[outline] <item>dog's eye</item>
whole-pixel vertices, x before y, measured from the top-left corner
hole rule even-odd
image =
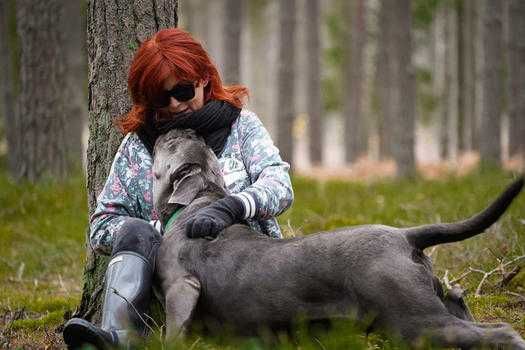
[[[159,173],[155,171],[154,170],[153,174],[156,180],[157,178],[157,180],[160,179],[161,176],[160,173]]]

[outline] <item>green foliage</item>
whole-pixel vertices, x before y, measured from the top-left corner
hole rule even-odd
[[[137,42],[129,42],[128,45],[128,49],[133,52],[135,52],[138,48],[139,47],[139,43]]]
[[[343,46],[348,44],[344,38],[345,30],[347,30],[348,23],[344,23],[344,20],[341,15],[341,8],[342,6],[339,0],[326,16],[324,21],[327,29],[330,45],[323,51],[323,60],[327,70],[322,78],[323,104],[325,111],[335,111],[340,109],[342,105],[342,82],[343,74],[341,73],[343,69],[343,62],[346,48]]]
[[[335,111],[341,109],[341,101],[342,95],[340,78],[334,76],[333,78],[325,77],[323,78],[321,83],[322,85],[322,91],[323,107],[325,111]]]
[[[428,123],[431,119],[432,115],[438,107],[439,103],[439,98],[435,95],[434,90],[432,85],[433,79],[432,74],[429,69],[417,68],[416,71],[417,96],[416,100],[419,119],[424,123]]]
[[[10,330],[23,330],[27,331],[36,330],[40,328],[44,328],[53,325],[57,326],[62,322],[63,318],[63,310],[48,313],[36,319],[22,319],[13,321],[9,326]]]
[[[412,7],[413,23],[415,28],[420,29],[426,29],[431,24],[434,17],[435,12],[438,7],[445,0],[414,0],[412,3]]]
[[[269,2],[268,0],[249,0],[248,11],[249,22],[252,26],[255,32],[260,36],[264,27],[264,24],[266,20],[265,16],[261,15],[264,11]]]
[[[84,181],[79,172],[64,183],[60,184],[49,180],[35,185],[27,183],[15,183],[6,175],[2,158],[0,169],[0,235],[1,239],[0,252],[0,313],[8,323],[4,325],[0,320],[0,329],[8,326],[10,331],[24,330],[51,329],[60,324],[65,311],[74,309],[78,304],[80,296],[80,283],[85,253],[85,231],[87,224],[87,205]]]

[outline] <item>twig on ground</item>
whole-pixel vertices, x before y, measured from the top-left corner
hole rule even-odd
[[[460,281],[467,276],[473,272],[470,270],[468,270],[462,274],[458,277],[450,281],[451,286],[452,285],[459,282]]]
[[[19,267],[17,271],[17,273],[16,277],[17,281],[21,281],[22,279],[23,274],[25,269],[25,264],[26,263],[22,262]]]
[[[146,316],[155,326],[159,331],[159,338],[161,345],[161,349],[165,350],[165,345],[163,339],[163,326],[159,326],[159,324],[149,315],[145,313],[144,316]]]
[[[69,294],[69,292],[65,286],[65,285],[62,278],[61,274],[58,274],[58,283],[60,286],[62,290],[63,291]]]
[[[502,257],[498,256],[494,250],[489,247],[489,248],[486,249],[495,257],[498,262],[499,263],[501,264],[504,258],[505,257]]]
[[[433,246],[430,251],[427,255],[428,257],[432,257],[432,256],[438,247],[437,245],[435,246]]]
[[[133,303],[132,303],[125,297],[121,294],[119,293],[117,289],[113,288],[111,288],[113,293],[114,293],[120,297],[130,305],[141,320],[149,330],[153,333],[154,333],[154,329],[146,322],[140,313],[136,308]]]
[[[443,282],[445,286],[448,290],[452,289],[452,287],[448,277],[449,271],[450,270],[446,269],[443,278]]]
[[[517,265],[508,273],[504,275],[502,279],[498,284],[498,285],[500,288],[504,287],[509,284],[512,279],[521,271],[521,266]]]
[[[515,258],[503,264],[501,263],[496,267],[488,272],[483,270],[477,269],[470,267],[469,268],[470,271],[479,273],[483,274],[483,276],[475,292],[475,297],[479,297],[481,294],[481,288],[488,278],[488,277],[497,272],[505,271],[504,270],[505,268],[510,265],[520,260],[525,258],[525,254],[521,256],[515,257]]]
[[[161,326],[159,326],[159,324],[149,315],[145,313],[144,316],[148,318],[155,326],[155,327],[159,329],[159,331],[162,331]]]
[[[196,339],[188,349],[189,350],[191,350],[200,342],[201,338],[200,337]]]
[[[325,347],[317,337],[312,338],[319,344],[322,350],[326,350],[326,349]]]

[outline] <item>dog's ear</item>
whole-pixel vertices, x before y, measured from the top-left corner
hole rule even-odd
[[[201,168],[196,168],[186,175],[179,181],[172,184],[174,188],[172,193],[167,203],[176,204],[186,206],[190,204],[200,191],[204,189],[205,185],[201,175]]]

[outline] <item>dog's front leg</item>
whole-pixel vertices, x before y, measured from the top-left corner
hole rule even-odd
[[[193,276],[187,275],[177,279],[172,285],[171,285],[166,294],[166,338],[168,341],[183,337],[191,320],[199,297],[201,286],[200,282]]]

